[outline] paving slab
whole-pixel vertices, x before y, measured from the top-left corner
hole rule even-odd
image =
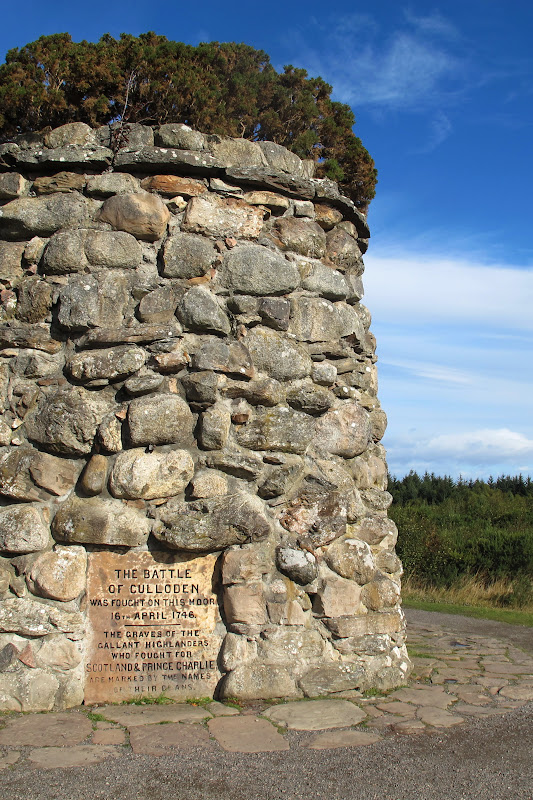
[[[78,745],[67,748],[57,747],[49,747],[37,748],[31,751],[28,756],[28,760],[34,765],[39,768],[48,769],[72,767],[85,767],[99,763],[109,758],[117,758],[120,754],[120,750],[116,748],[103,746],[91,745]]]
[[[391,714],[396,714],[410,717],[414,715],[416,710],[414,706],[408,703],[393,700],[388,702],[379,703],[376,707],[383,712]]]
[[[213,748],[213,743],[206,728],[199,724],[192,724],[172,723],[156,725],[152,724],[133,726],[130,732],[130,745],[135,754],[155,756],[162,756],[174,750],[196,750],[200,748],[208,750]]]
[[[211,714],[203,708],[187,704],[170,704],[166,705],[126,705],[122,706],[106,705],[94,710],[110,720],[130,728],[139,725],[167,723],[173,722],[194,723],[201,722],[207,718],[211,718]]]
[[[529,701],[533,700],[533,685],[511,685],[503,687],[500,691],[498,695],[514,700],[518,700]]]
[[[271,720],[275,723],[294,730],[324,730],[334,728],[343,728],[358,724],[368,715],[357,706],[346,700],[311,700],[309,701],[296,701],[275,706],[264,712],[264,716]]]
[[[310,749],[319,750],[366,746],[380,741],[382,737],[377,734],[351,729],[353,730],[334,730],[320,734],[313,738],[306,746]]]
[[[113,728],[111,729],[97,730],[93,733],[92,740],[93,744],[100,745],[123,745],[126,740],[126,736],[125,731],[121,728]]]
[[[424,733],[428,730],[425,724],[419,720],[415,719],[411,719],[407,720],[403,720],[395,723],[391,729],[395,732],[401,734],[408,735]]]
[[[488,664],[484,664],[486,674],[510,675],[515,676],[522,675],[526,675],[529,677],[533,677],[533,672],[529,666],[522,666],[517,664],[492,663]]]
[[[388,697],[417,705],[437,707],[444,709],[450,705],[456,700],[456,696],[446,693],[441,687],[436,686],[432,687],[421,687],[403,688],[392,692]]]
[[[451,713],[439,707],[424,706],[418,709],[416,716],[423,722],[434,727],[447,728],[461,723],[465,720],[457,715]]]
[[[484,706],[490,704],[492,701],[492,697],[482,692],[477,692],[470,687],[466,688],[454,688],[454,692],[460,700],[467,704],[479,706]]]
[[[4,755],[0,755],[0,770],[6,769],[8,767],[14,764],[18,761],[21,756],[20,752],[13,750]]]
[[[50,746],[77,745],[84,741],[92,732],[92,724],[84,713],[77,712],[30,714],[8,720],[4,728],[0,730],[0,744],[11,747],[30,746]]]
[[[208,725],[209,732],[214,736],[222,748],[229,752],[255,753],[260,752],[283,751],[289,749],[289,743],[277,730],[272,724],[265,719],[249,716],[239,716],[237,717],[217,717],[209,720]]]
[[[240,714],[240,711],[236,708],[224,704],[216,701],[214,701],[206,705],[206,709],[214,716],[235,716]]]

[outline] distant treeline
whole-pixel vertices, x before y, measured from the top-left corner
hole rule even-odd
[[[395,499],[389,513],[399,528],[398,552],[403,561],[406,576],[418,583],[449,587],[466,578],[474,577],[488,585],[500,581],[507,582],[507,589],[502,593],[501,605],[524,605],[533,601],[533,483],[530,478],[505,476],[483,480],[466,480],[411,472],[402,479],[389,478],[389,490]]]

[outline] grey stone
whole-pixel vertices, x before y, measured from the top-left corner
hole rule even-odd
[[[139,189],[139,181],[133,176],[126,173],[109,172],[98,175],[92,176],[88,179],[86,190],[90,196],[100,196],[107,197],[116,194],[138,193]]]
[[[86,228],[69,231],[61,231],[52,236],[48,243],[44,252],[43,265],[45,273],[55,275],[82,271],[88,267],[88,262],[85,252],[85,245],[87,234]]]
[[[320,226],[314,222],[306,218],[288,217],[283,217],[276,221],[274,228],[283,248],[307,257],[320,258],[326,253],[326,235]]]
[[[156,289],[150,292],[143,297],[139,305],[138,314],[141,321],[150,324],[165,323],[173,318],[178,302],[178,297],[170,287],[164,286]]]
[[[313,611],[321,617],[340,617],[358,613],[361,609],[361,588],[354,582],[338,576],[333,573],[328,573],[322,568],[322,575],[313,604]]]
[[[212,154],[220,164],[226,167],[236,166],[244,167],[267,166],[267,160],[263,154],[262,149],[258,143],[242,138],[236,138],[215,136],[208,137],[207,142],[207,147]]]
[[[280,496],[290,491],[301,476],[303,471],[303,462],[301,458],[297,456],[280,456],[280,464],[266,466],[264,472],[264,476],[258,484],[258,494],[265,499],[269,499]]]
[[[275,406],[283,400],[283,388],[281,383],[274,379],[264,379],[260,380],[252,380],[248,382],[227,380],[220,390],[222,395],[233,399],[242,398],[252,405]]]
[[[245,294],[256,295],[283,294],[297,288],[300,283],[300,277],[296,266],[276,253],[260,245],[251,244],[234,248],[226,254],[220,273],[221,280],[228,289]]]
[[[276,193],[267,191],[252,191],[244,194],[243,199],[251,205],[256,205],[265,206],[275,213],[282,213],[290,207],[290,202],[288,198]]]
[[[106,147],[111,147],[119,150],[123,149],[134,150],[147,146],[149,147],[154,145],[154,133],[151,127],[136,123],[127,123],[115,122],[97,129],[95,132],[100,142]]]
[[[21,262],[25,247],[25,242],[12,242],[0,241],[0,279],[8,284],[12,286],[18,284],[23,275]]]
[[[42,398],[35,411],[28,414],[26,420],[26,433],[29,439],[36,442],[46,449],[56,454],[77,456],[88,454],[91,450],[97,427],[110,407],[110,400],[76,387],[69,387],[55,392]]]
[[[210,405],[214,403],[217,397],[218,377],[214,372],[205,370],[195,373],[190,373],[184,376],[181,381],[186,393],[187,400],[191,403],[197,403]]]
[[[142,261],[142,250],[136,239],[131,233],[120,230],[118,231],[88,231],[85,243],[85,252],[90,266],[118,269],[135,269]]]
[[[187,445],[192,444],[193,417],[185,401],[177,395],[171,394],[155,394],[149,396],[136,398],[130,403],[127,417],[131,442],[134,446],[173,444]]]
[[[23,506],[16,505],[0,508],[0,550],[18,554],[34,552],[44,549],[49,544],[50,538],[49,527],[45,526],[42,518],[37,508],[30,506]]]
[[[173,232],[166,242],[163,251],[162,264],[163,262],[162,273],[163,277],[193,278],[200,277],[206,274],[215,260],[216,252],[213,243],[201,236],[189,233]]]
[[[54,747],[49,747],[37,748],[31,751],[28,758],[36,767],[43,769],[63,769],[71,767],[87,767],[98,764],[107,759],[112,758],[116,758],[120,755],[117,747],[91,744],[92,745],[79,745],[70,747],[67,749],[61,749]]]
[[[403,572],[401,562],[395,552],[384,550],[376,554],[376,567],[382,571],[390,574]]]
[[[115,168],[139,172],[154,172],[173,171],[180,167],[188,173],[206,174],[211,167],[217,169],[221,166],[212,155],[204,150],[200,152],[193,150],[181,150],[164,147],[154,147],[146,146],[136,150],[120,150],[115,157]]]
[[[138,239],[151,242],[161,239],[166,229],[167,224],[170,218],[170,213],[159,197],[153,194],[142,192],[129,194],[115,195],[105,200],[99,215],[100,220],[111,224],[114,229],[129,232]]]
[[[22,149],[15,154],[15,163],[20,169],[32,171],[36,169],[55,170],[62,168],[72,169],[79,168],[86,170],[103,170],[109,167],[113,159],[113,152],[108,148],[100,147],[96,143],[89,146],[68,145],[63,147],[40,149]]]
[[[370,437],[370,427],[368,413],[359,405],[346,400],[335,408],[328,411],[317,421],[316,426],[315,445],[319,450],[346,458],[352,458],[360,454],[367,448]]]
[[[276,554],[276,563],[279,570],[286,575],[293,581],[301,585],[305,585],[313,582],[317,576],[318,572],[318,567],[316,559],[311,553],[305,550],[282,546],[277,549]]]
[[[295,154],[278,144],[268,141],[260,141],[258,144],[268,164],[273,170],[278,171],[285,172],[291,175],[305,175],[303,161]]]
[[[359,616],[349,616],[339,617],[335,619],[325,619],[324,622],[328,629],[336,636],[343,638],[382,634],[395,634],[404,630],[405,625],[402,611],[396,610],[388,612],[372,612]]]
[[[31,184],[20,173],[15,172],[11,173],[4,173],[0,174],[0,200],[12,200],[28,194],[29,190]]]
[[[65,602],[74,600],[84,591],[86,584],[87,556],[84,547],[66,547],[56,546],[53,551],[46,552],[39,556],[33,564],[28,579],[28,584],[35,595]]]
[[[114,497],[129,499],[150,499],[166,497],[180,494],[191,479],[194,473],[194,463],[189,453],[183,450],[174,450],[167,453],[147,453],[142,449],[135,449],[122,452],[117,457],[110,478],[110,490]]]
[[[276,724],[295,730],[301,730],[310,731],[350,727],[358,724],[364,720],[366,716],[365,712],[352,703],[346,700],[314,700],[309,702],[294,702],[278,705],[268,709],[264,712],[265,716]]]
[[[370,421],[373,441],[378,442],[382,439],[385,433],[387,425],[387,417],[385,412],[381,408],[370,411]]]
[[[260,300],[258,310],[263,322],[268,326],[276,330],[283,331],[287,330],[289,326],[290,310],[290,302],[286,299],[269,297],[265,297]]]
[[[327,205],[317,203],[315,206],[315,218],[318,224],[326,231],[331,230],[334,226],[342,221],[343,215],[339,210]]]
[[[327,253],[328,259],[336,265],[339,269],[344,270],[350,269],[352,273],[358,275],[362,274],[364,267],[361,258],[361,251],[356,240],[343,229],[337,227],[328,233],[326,237],[327,245]]]
[[[219,689],[221,698],[237,698],[242,700],[288,698],[301,697],[303,693],[298,689],[291,669],[278,666],[255,664],[245,664],[237,667],[224,678]],[[246,716],[239,719],[247,719]]]
[[[26,279],[19,290],[18,303],[16,313],[17,318],[24,322],[31,323],[43,322],[48,316],[51,310],[52,304],[52,287],[47,282],[35,277]]]
[[[3,711],[32,712],[45,710],[49,711],[53,708],[55,699],[59,688],[59,682],[56,676],[39,669],[33,669],[16,672],[0,674],[0,703]],[[5,728],[0,733],[5,736]],[[8,744],[13,745],[13,737]]]
[[[201,499],[228,494],[230,481],[222,472],[212,469],[201,469],[195,473],[190,483],[190,497],[193,499]]]
[[[227,316],[212,293],[207,289],[201,286],[195,286],[186,293],[178,305],[177,310],[177,315],[180,321],[186,328],[213,333],[230,334],[231,326]]]
[[[302,279],[302,288],[320,295],[329,300],[342,300],[348,297],[350,293],[350,288],[344,276],[338,271],[316,260],[306,259],[301,259],[296,262]]]
[[[34,501],[43,499],[43,495],[36,488],[31,475],[30,468],[37,451],[27,445],[9,449],[0,454],[0,496],[20,501]]]
[[[327,389],[316,385],[310,380],[305,379],[300,381],[292,381],[286,393],[286,398],[289,405],[298,410],[303,411],[311,415],[318,415],[323,413],[333,406],[336,399],[333,393]]]
[[[206,465],[212,468],[217,469],[235,477],[250,481],[257,479],[261,474],[263,470],[263,461],[261,457],[254,453],[233,446],[220,450],[210,452],[205,458]]]
[[[289,339],[270,329],[262,326],[257,326],[250,331],[245,339],[246,345],[257,368],[263,372],[267,373],[270,377],[282,382],[292,379],[302,378],[310,374],[312,364],[311,359],[302,345]]]
[[[124,504],[120,500],[93,498],[81,498],[72,496],[60,506],[53,521],[52,532],[57,541],[72,544],[98,544],[134,547],[145,543],[150,531],[150,523],[140,511]]]
[[[29,378],[44,378],[61,373],[64,361],[62,354],[52,354],[42,353],[36,350],[25,350],[21,349],[18,356],[11,361],[11,367],[14,373],[22,377]]]
[[[168,123],[160,126],[156,134],[156,143],[165,147],[178,148],[192,151],[205,149],[206,145],[206,139],[205,135],[197,131],[193,130],[187,125],[180,123]]]
[[[239,198],[223,198],[211,193],[206,195],[192,198],[189,202],[182,225],[182,229],[191,233],[201,233],[208,236],[221,237],[233,237],[250,239],[257,238],[262,229],[263,221],[263,210],[249,205]]]
[[[216,403],[203,413],[201,418],[200,441],[202,448],[209,450],[219,450],[223,448],[227,441],[231,426],[231,416],[229,411],[223,403]]]
[[[122,425],[121,420],[117,418],[115,413],[112,412],[105,416],[98,427],[97,436],[97,440],[102,449],[108,453],[119,453],[122,449]]]
[[[397,529],[395,524],[390,518],[374,515],[372,516],[366,516],[360,520],[358,524],[351,526],[350,535],[367,543],[372,546],[379,544],[388,536],[392,536],[395,540],[397,536]]]
[[[78,612],[64,609],[28,598],[9,598],[0,603],[0,632],[14,632],[21,636],[41,637],[54,633],[62,633],[75,638],[81,638],[85,630],[85,622],[82,614]]]
[[[337,369],[335,365],[325,361],[313,364],[311,375],[312,380],[319,385],[331,386],[335,383],[337,376]]]
[[[263,583],[249,581],[245,584],[238,584],[226,586],[224,593],[224,612],[228,626],[237,623],[262,626],[268,624],[268,617]]]
[[[91,331],[77,341],[77,347],[96,347],[130,343],[145,344],[143,343],[153,344],[160,341],[176,338],[181,334],[181,328],[177,322],[169,322],[167,326],[149,325],[139,325],[132,327],[106,327]]]
[[[163,377],[158,374],[149,372],[145,374],[131,377],[125,382],[124,387],[128,394],[134,397],[140,396],[154,392],[160,387],[163,381]]]
[[[306,697],[317,697],[335,692],[339,692],[358,688],[364,680],[364,668],[361,664],[341,663],[327,665],[310,669],[299,681],[299,685]]]
[[[249,350],[240,342],[223,342],[216,338],[204,338],[200,348],[193,356],[192,362],[195,370],[210,370],[225,373],[231,376],[246,377],[252,377],[254,370]]]
[[[133,346],[124,345],[114,348],[83,352],[75,355],[67,362],[66,370],[75,380],[83,382],[104,378],[111,381],[122,379],[139,370],[144,364],[146,356],[143,349]]]
[[[31,461],[30,468],[30,473],[33,480],[36,484],[51,494],[58,496],[62,496],[72,488],[76,482],[80,471],[80,464],[63,458],[58,458],[47,453],[36,452]]]
[[[302,296],[291,298],[291,319],[289,331],[302,341],[317,342],[327,340],[337,340],[343,337],[352,336],[359,342],[364,341],[364,330],[358,313],[354,308],[341,302],[334,304],[322,298]]]
[[[400,588],[399,584],[384,576],[379,576],[365,585],[362,590],[361,599],[365,606],[372,611],[379,611],[384,608],[390,608],[395,606],[400,600]]]
[[[279,406],[271,409],[263,409],[259,407],[249,422],[239,427],[235,432],[236,441],[242,446],[255,450],[277,450],[283,452],[304,453],[314,436],[314,420],[308,415],[283,406]]]
[[[0,231],[7,239],[28,239],[34,236],[49,236],[62,228],[74,228],[82,225],[88,220],[89,208],[87,201],[80,195],[76,193],[56,194],[33,198],[20,198],[5,204],[2,208],[2,216],[0,220]]]
[[[62,349],[62,343],[52,338],[50,334],[50,327],[47,325],[28,325],[21,323],[6,325],[0,328],[0,348],[18,347],[39,350],[53,355]]]
[[[329,567],[344,578],[351,579],[362,585],[372,580],[376,572],[376,567],[371,549],[367,543],[353,538],[349,535],[333,542],[327,549],[325,553],[325,560]]]
[[[159,510],[153,532],[157,539],[165,543],[168,548],[199,553],[221,550],[234,544],[265,538],[271,531],[271,523],[265,515],[260,503],[251,496],[236,494],[220,497],[206,498],[189,503],[173,500]]]
[[[106,484],[108,464],[108,458],[100,454],[93,454],[89,460],[81,476],[79,485],[83,493],[89,496],[94,496],[100,494],[104,489]]]
[[[82,122],[68,123],[54,129],[45,135],[45,145],[49,148],[56,148],[68,146],[80,146],[89,145],[95,143],[95,137],[93,129],[88,125]]]

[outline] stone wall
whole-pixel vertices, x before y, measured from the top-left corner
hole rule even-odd
[[[377,398],[375,339],[369,331],[370,315],[362,303],[362,257],[370,237],[365,218],[331,181],[314,179],[312,165],[275,144],[206,136],[183,125],[97,129],[76,123],[0,145],[1,416],[0,425],[0,708],[18,710],[61,709],[83,702],[87,659],[87,562],[95,553],[112,552],[126,568],[136,553],[168,552],[180,559],[216,559],[212,588],[218,598],[215,626],[219,639],[217,696],[251,698],[312,696],[402,684],[409,669],[400,601],[401,566],[394,550],[397,531],[386,515],[390,500],[382,438],[387,420]]]

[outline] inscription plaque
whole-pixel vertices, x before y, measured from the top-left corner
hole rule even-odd
[[[154,697],[163,694],[176,700],[211,696],[221,676],[216,663],[223,636],[215,629],[220,619],[216,591],[215,565],[217,556],[211,554],[187,561],[171,553],[131,552],[125,555],[108,552],[89,553],[88,590],[88,645],[86,662],[85,703],[120,702],[148,695]]]

